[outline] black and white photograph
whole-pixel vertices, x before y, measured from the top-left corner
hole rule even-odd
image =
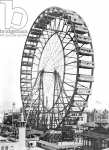
[[[108,69],[109,59],[109,52],[108,48],[109,38],[109,5],[108,0],[103,1],[95,0],[86,1],[88,0],[33,0],[29,1],[23,0],[0,0],[0,150],[109,150],[109,98],[108,93],[109,73]]]

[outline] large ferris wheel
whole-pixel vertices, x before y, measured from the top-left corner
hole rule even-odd
[[[72,117],[74,113],[78,114],[77,116],[83,112],[88,100],[89,96],[91,93],[91,88],[93,80],[94,61],[92,41],[87,27],[85,23],[81,17],[75,12],[55,7],[51,7],[42,12],[37,18],[34,22],[30,30],[26,40],[23,52],[21,64],[21,75],[20,79],[21,95],[25,117],[28,125],[37,127],[38,128],[55,129],[61,126],[63,122],[67,122],[72,121],[72,123],[77,123],[79,117]]]

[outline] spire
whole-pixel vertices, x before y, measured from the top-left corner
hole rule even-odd
[[[12,112],[15,112],[15,102],[13,102],[12,105]]]
[[[21,122],[24,122],[24,116],[22,111],[21,116]]]
[[[21,116],[20,123],[20,127],[25,127],[26,121],[25,123],[23,112],[21,112]]]

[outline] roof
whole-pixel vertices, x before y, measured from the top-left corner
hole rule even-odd
[[[76,143],[70,142],[64,143],[66,142],[60,142],[60,144],[58,143],[59,144],[54,143],[46,142],[48,141],[39,140],[37,143],[41,144],[48,148],[49,149],[56,149],[57,150],[64,149],[62,150],[66,149],[79,148],[77,147],[82,146],[82,143]]]
[[[31,131],[27,131],[27,136],[31,134],[34,135],[42,135],[43,133],[43,131],[36,130],[32,129]]]
[[[88,122],[86,123],[82,126],[89,127],[98,127],[98,125],[94,122]]]
[[[105,140],[105,141],[109,141],[109,138],[108,138],[106,139]]]
[[[84,131],[86,132],[82,133],[82,137],[83,136],[95,139],[108,139],[109,138],[109,134],[95,133],[97,132],[89,131]]]
[[[0,136],[0,141],[3,140],[7,140],[7,138]]]

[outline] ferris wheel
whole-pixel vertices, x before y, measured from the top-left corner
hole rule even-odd
[[[25,117],[27,121],[27,124],[39,128],[55,129],[59,127],[63,122],[67,122],[71,121],[73,123],[78,121],[78,117],[72,117],[75,112],[79,116],[84,110],[87,105],[88,98],[91,94],[91,88],[93,80],[94,61],[93,48],[91,38],[87,27],[85,23],[81,17],[75,12],[55,7],[51,7],[42,12],[37,18],[34,22],[30,30],[26,40],[23,52],[21,64],[21,75],[20,79],[21,95]]]

